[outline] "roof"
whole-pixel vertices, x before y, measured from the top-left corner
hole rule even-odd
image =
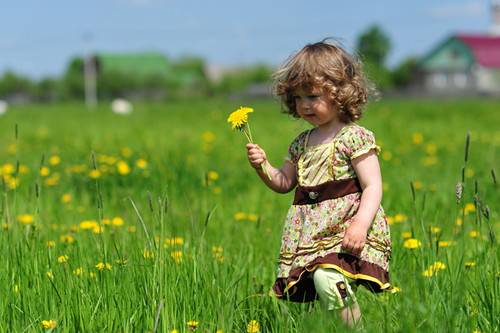
[[[480,64],[485,67],[500,67],[500,37],[496,36],[480,35],[471,35],[459,34],[454,37],[466,44],[470,49],[476,61]]]

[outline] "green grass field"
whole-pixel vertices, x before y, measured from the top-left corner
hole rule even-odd
[[[307,126],[280,113],[276,102],[257,100],[242,101],[196,100],[158,104],[150,103],[138,104],[130,116],[112,114],[107,104],[89,112],[80,104],[32,106],[12,106],[0,119],[1,224],[0,237],[0,332],[287,332],[347,332],[338,319],[318,311],[318,304],[290,304],[266,296],[274,280],[282,224],[293,194],[277,194],[264,187],[246,160],[245,135],[231,131],[226,118],[241,105],[255,108],[249,119],[255,141],[265,149],[272,164],[280,166],[292,139]],[[463,100],[384,100],[372,103],[360,124],[373,131],[382,150],[379,156],[384,180],[383,205],[391,223],[392,242],[391,281],[400,291],[394,294],[373,294],[361,289],[358,296],[367,332],[496,332],[500,324],[500,272],[497,240],[500,233],[500,117],[498,100],[467,99]],[[456,184],[463,183],[461,199],[457,203]]]

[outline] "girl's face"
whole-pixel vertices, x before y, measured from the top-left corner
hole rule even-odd
[[[337,108],[334,104],[321,88],[314,88],[310,89],[298,88],[293,94],[296,106],[296,110],[300,117],[314,126],[327,128],[331,126],[336,126],[339,122],[339,113]]]

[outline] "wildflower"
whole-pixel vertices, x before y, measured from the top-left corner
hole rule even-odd
[[[440,232],[440,228],[436,227],[429,227],[429,231],[433,233],[438,233]]]
[[[248,324],[247,328],[247,332],[250,333],[255,333],[259,331],[260,329],[260,325],[257,321],[253,320]]]
[[[424,275],[429,277],[437,275],[437,272],[440,270],[445,268],[446,267],[443,263],[439,262],[435,262],[432,266],[429,267],[429,270],[425,270],[424,273]]]
[[[182,262],[182,252],[180,251],[175,251],[171,253],[171,257],[176,261],[174,262]]]
[[[412,233],[410,232],[403,232],[402,235],[403,238],[410,238],[412,237]]]
[[[211,180],[217,180],[219,177],[218,173],[214,171],[209,171],[207,174],[208,179]]]
[[[404,221],[406,218],[406,216],[400,213],[396,215],[394,219],[394,220],[396,223],[400,223]]]
[[[236,220],[240,220],[245,219],[247,218],[247,214],[242,212],[237,212],[239,213],[236,213],[234,217]]]
[[[26,215],[21,215],[17,217],[17,221],[26,224],[30,224],[34,222],[34,216],[29,214],[24,214]]]
[[[116,226],[122,226],[124,223],[123,219],[119,217],[114,217],[112,220],[112,224]]]
[[[96,221],[92,220],[84,220],[86,221],[82,221],[79,226],[80,226],[80,228],[85,230],[92,229],[99,226],[99,225]]]
[[[123,260],[117,259],[119,260],[115,260],[116,263],[120,265],[123,265],[127,263],[127,260]]]
[[[46,244],[47,247],[54,247],[55,246],[55,242],[53,241],[47,241]]]
[[[47,167],[42,167],[40,170],[40,175],[43,176],[48,176],[50,173],[50,169]]]
[[[417,248],[421,245],[421,242],[416,239],[412,238],[408,239],[404,242],[404,247],[412,249]]]
[[[78,268],[75,270],[73,270],[73,274],[77,275],[81,275],[83,273],[83,269],[82,268]]]
[[[103,263],[102,262],[98,263],[95,267],[96,267],[100,270],[104,270],[105,268],[109,270],[111,270],[111,265],[107,263]]]
[[[412,136],[412,140],[416,145],[417,143],[417,145],[422,143],[423,142],[423,138],[422,134],[417,132],[418,133],[413,133]]]
[[[74,238],[70,235],[61,235],[60,238],[63,243],[65,243],[69,244],[74,242]]]
[[[93,179],[95,179],[100,178],[101,174],[102,173],[98,170],[92,170],[89,172],[89,176]]]
[[[452,243],[451,241],[439,241],[438,243],[439,247],[447,247],[453,244]]]
[[[473,262],[466,262],[465,265],[466,267],[470,267],[475,266],[475,263]]]
[[[254,214],[248,214],[248,219],[251,221],[258,221],[259,217],[258,215]]]
[[[214,141],[215,137],[214,133],[210,132],[205,132],[203,135],[203,140],[207,142],[209,142],[209,143]]]
[[[189,327],[191,331],[197,330],[196,329],[199,323],[196,321],[190,321],[188,322],[187,323],[187,324]]]
[[[154,258],[154,253],[146,250],[145,251],[141,251],[142,254],[144,258]]]
[[[239,109],[231,113],[226,122],[232,123],[232,130],[238,129],[244,133],[250,143],[253,143],[253,140],[248,122],[248,113],[255,111],[248,107],[240,107]],[[271,177],[266,169],[263,163],[261,165],[262,169],[266,174],[271,181]]]
[[[66,263],[68,258],[68,256],[67,255],[63,255],[63,256],[58,257],[58,259],[57,259],[59,263]]]
[[[49,160],[49,163],[52,165],[58,165],[60,162],[60,157],[55,155],[56,156],[51,156]]]
[[[119,161],[117,164],[118,173],[122,174],[120,175],[125,175],[130,173],[130,168],[128,164],[124,161]]]
[[[49,320],[44,320],[41,322],[44,328],[52,328],[56,326],[56,324],[57,320],[53,319]]]
[[[145,169],[146,168],[148,164],[146,160],[142,159],[140,159],[136,161],[137,168],[138,167],[142,169]]]
[[[71,201],[71,195],[66,193],[66,194],[63,195],[61,199],[63,203],[64,202],[66,203],[70,201]]]
[[[19,292],[19,288],[17,284],[14,286],[14,290],[17,294]]]
[[[178,330],[176,329],[174,329],[169,332],[171,333],[178,333]]]
[[[472,203],[467,203],[465,206],[463,213],[466,215],[470,213],[470,212],[474,212],[476,209],[475,210],[475,205]]]
[[[49,278],[53,279],[54,277],[52,273],[50,272],[46,272],[46,276]]]
[[[470,236],[475,238],[476,237],[478,236],[478,232],[476,231],[471,231],[470,234]]]

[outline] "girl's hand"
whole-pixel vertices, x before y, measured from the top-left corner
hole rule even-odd
[[[248,151],[247,153],[248,159],[253,168],[257,169],[261,169],[262,167],[262,163],[264,163],[267,159],[265,152],[265,151],[256,144],[247,143],[246,147]]]
[[[356,223],[356,221],[352,221],[354,222],[347,228],[342,244],[342,249],[347,252],[354,254],[359,254],[363,249],[365,245],[367,234],[367,230],[361,225]]]

